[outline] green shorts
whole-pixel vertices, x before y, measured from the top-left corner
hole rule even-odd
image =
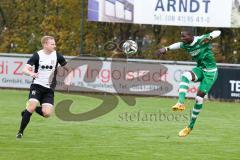
[[[195,75],[196,76],[196,80],[194,81],[200,82],[200,84],[198,88],[199,91],[200,89],[200,91],[205,93],[206,95],[209,92],[216,80],[218,75],[218,73],[217,69],[209,70],[204,70],[198,67],[196,67],[192,69],[192,71]]]

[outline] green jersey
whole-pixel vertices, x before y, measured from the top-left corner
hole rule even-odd
[[[190,44],[185,44],[182,42],[180,42],[180,48],[184,49],[191,55],[193,60],[197,62],[197,66],[200,68],[210,70],[210,69],[214,69],[216,68],[216,64],[215,59],[211,50],[211,48],[212,48],[210,43],[205,43],[202,41],[206,38],[209,38],[210,34],[204,34],[206,35],[198,36],[194,37],[194,41]]]

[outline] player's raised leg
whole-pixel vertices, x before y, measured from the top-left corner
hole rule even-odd
[[[190,81],[196,80],[195,79],[195,77],[193,73],[191,72],[193,71],[187,71],[183,73],[181,77],[181,81],[179,85],[180,85],[179,90],[179,96],[178,101],[172,108],[173,111],[181,111],[185,110],[185,105],[184,105],[186,94],[188,90]]]
[[[42,111],[45,118],[47,118],[51,116],[53,112],[53,105],[49,103],[43,103],[42,106]]]
[[[47,89],[46,88],[45,93],[42,98],[42,112],[44,117],[47,118],[51,116],[53,112],[54,108],[53,105],[54,107],[54,93],[52,89]]]

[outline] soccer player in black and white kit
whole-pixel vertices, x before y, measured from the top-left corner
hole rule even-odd
[[[41,40],[42,46],[43,48],[32,55],[23,69],[23,73],[32,77],[33,77],[33,81],[30,87],[29,98],[26,108],[22,113],[22,118],[19,130],[15,138],[22,138],[23,136],[24,130],[28,124],[30,120],[31,116],[34,111],[40,115],[47,118],[51,115],[53,111],[54,99],[54,89],[56,85],[56,77],[58,64],[59,64],[70,73],[71,69],[68,65],[64,57],[55,50],[56,46],[54,37],[50,36],[44,36]],[[34,65],[34,70],[31,69]],[[39,103],[42,106],[38,106]],[[68,85],[70,84],[65,84]]]

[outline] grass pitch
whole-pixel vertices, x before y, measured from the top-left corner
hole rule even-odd
[[[139,160],[150,160],[154,159],[163,160],[198,160],[211,159],[213,160],[240,159],[240,130],[239,126],[240,122],[239,115],[240,111],[240,107],[239,103],[231,103],[212,101],[205,101],[202,111],[196,123],[195,128],[189,136],[185,138],[179,138],[177,135],[180,130],[185,127],[189,118],[190,110],[194,104],[194,100],[187,100],[188,109],[182,113],[175,113],[171,112],[170,108],[176,101],[176,99],[151,97],[143,97],[137,98],[137,105],[130,107],[118,97],[119,101],[118,106],[109,113],[95,119],[89,121],[75,122],[68,122],[60,120],[55,114],[50,119],[45,119],[34,113],[22,139],[18,141],[15,137],[20,123],[20,113],[23,109],[28,95],[28,91],[0,90],[0,96],[0,160],[60,160],[64,159],[69,160],[87,160],[94,159],[98,160],[125,159],[130,160],[134,159]],[[55,98],[55,104],[64,99],[72,99],[74,102],[70,112],[76,113],[88,111],[95,108],[102,101],[83,95],[68,95],[61,93],[56,93]]]

